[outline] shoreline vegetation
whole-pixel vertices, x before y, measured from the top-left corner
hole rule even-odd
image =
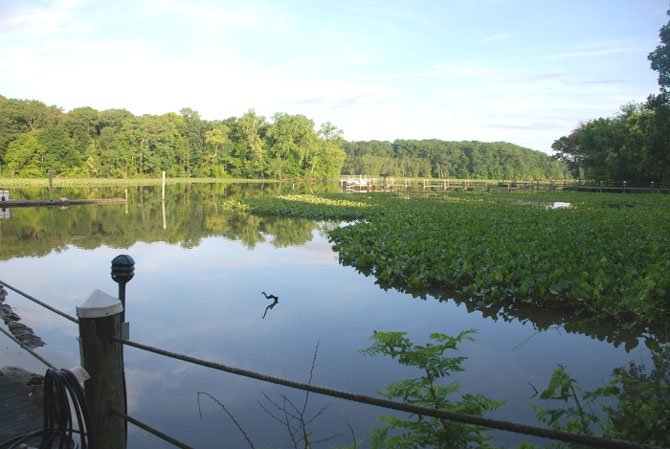
[[[275,113],[270,119],[259,115],[252,109],[240,116],[217,120],[203,120],[197,111],[187,108],[159,115],[135,115],[124,109],[99,110],[84,106],[65,112],[57,106],[48,106],[40,101],[8,98],[0,95],[0,175],[12,177],[46,177],[51,173],[60,177],[87,178],[141,178],[159,176],[164,170],[169,177],[204,178],[247,178],[324,180],[361,173],[371,176],[387,175],[404,177],[447,178],[565,179],[569,167],[545,153],[506,142],[446,141],[435,139],[397,139],[393,141],[345,141],[342,130],[328,122],[317,127],[314,121],[301,114]]]

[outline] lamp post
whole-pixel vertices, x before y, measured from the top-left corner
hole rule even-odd
[[[135,263],[133,258],[129,255],[118,255],[112,260],[111,267],[111,276],[113,280],[119,284],[119,292],[118,296],[123,306],[122,318],[122,322],[125,322],[125,289],[126,285],[134,276],[134,267]]]

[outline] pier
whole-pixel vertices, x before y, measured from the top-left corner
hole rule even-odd
[[[340,178],[340,187],[342,192],[397,192],[410,191],[414,192],[481,191],[554,191],[558,190],[569,191],[628,193],[670,193],[670,186],[652,183],[637,183],[625,181],[621,183],[609,184],[602,182],[592,182],[560,180],[495,180],[473,179],[401,178],[397,179],[391,176],[369,177],[361,175]]]
[[[21,437],[28,437],[24,442],[30,445],[37,446],[41,439],[41,432],[43,428],[43,412],[27,395],[20,387],[11,381],[4,375],[0,372],[0,449],[13,446]]]
[[[59,206],[64,207],[77,205],[98,204],[124,204],[127,200],[123,198],[84,199],[75,199],[62,198],[58,199],[45,199],[23,200],[10,200],[0,201],[0,208],[20,207],[51,206]]]

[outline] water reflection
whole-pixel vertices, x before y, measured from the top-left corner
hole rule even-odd
[[[127,205],[78,206],[65,210],[54,208],[23,208],[14,210],[14,218],[0,222],[0,261],[20,257],[42,257],[54,251],[63,251],[70,246],[86,249],[93,249],[105,246],[116,248],[127,248],[138,242],[164,242],[190,249],[198,247],[204,239],[217,236],[239,241],[250,249],[267,242],[276,248],[303,245],[311,240],[315,231],[323,235],[338,224],[293,218],[260,217],[225,208],[224,201],[265,194],[274,195],[289,192],[307,193],[338,190],[338,184],[180,184],[167,186],[166,201],[161,201],[160,186],[142,186],[123,188],[94,188],[62,189],[57,195],[78,198],[128,196]],[[383,289],[393,288],[420,298],[430,295],[441,301],[452,300],[465,306],[469,312],[480,312],[484,317],[494,320],[530,322],[538,331],[559,325],[568,332],[580,333],[630,350],[638,344],[639,339],[652,337],[664,341],[668,341],[670,323],[650,328],[623,315],[614,318],[580,314],[574,311],[549,309],[536,302],[485,302],[476,297],[464,297],[452,291],[413,290],[406,286],[379,282]],[[27,191],[16,191],[13,198],[31,198],[46,194],[45,188]],[[570,203],[553,203],[552,207],[565,207]]]
[[[544,385],[556,363],[564,363],[585,388],[596,388],[612,369],[642,355],[640,348],[631,354],[582,334],[562,332],[570,315],[530,314],[502,305],[490,309],[446,292],[403,292],[392,288],[381,290],[373,277],[360,276],[353,268],[340,265],[324,234],[334,224],[297,220],[265,219],[232,212],[222,205],[226,195],[249,195],[242,187],[204,186],[168,186],[164,230],[159,188],[130,188],[127,215],[125,206],[89,206],[67,209],[21,209],[0,224],[2,239],[0,247],[2,277],[60,309],[71,312],[96,287],[113,294],[118,286],[109,278],[109,262],[121,252],[134,256],[137,274],[128,287],[127,313],[133,339],[177,352],[269,374],[304,381],[309,371],[316,342],[321,344],[313,383],[374,396],[382,386],[414,375],[387,358],[362,357],[358,350],[367,347],[373,330],[402,330],[419,342],[432,332],[456,333],[469,328],[478,328],[477,343],[465,346],[459,355],[467,356],[466,371],[454,379],[462,384],[462,391],[508,401],[495,417],[536,424],[535,416],[525,400],[531,393],[527,384]],[[226,404],[254,437],[258,447],[276,447],[287,443],[284,429],[261,411],[256,403],[267,396],[300,398],[300,394],[128,349],[126,355],[129,413],[198,448],[245,447],[237,430],[218,410],[198,416],[197,391],[206,391]],[[11,296],[21,315],[49,344],[38,351],[58,366],[70,367],[79,362],[76,326]],[[334,401],[327,417],[315,423],[314,434],[328,435],[348,420],[360,438],[369,442],[369,429],[378,426],[378,409]],[[128,448],[162,448],[154,437],[132,429]],[[13,347],[2,345],[0,359],[41,372],[21,358]],[[497,443],[515,447],[525,438],[507,434],[495,437]],[[282,304],[269,310],[264,321],[259,320],[270,302],[260,291],[280,297]],[[332,401],[313,396],[316,411]],[[257,193],[280,188],[247,186]],[[332,443],[339,448],[351,443],[348,437]],[[117,196],[120,192],[109,190],[108,196]]]
[[[268,295],[263,290],[262,295],[264,295],[266,299],[270,299],[272,302],[266,307],[262,317],[264,320],[269,310],[272,310],[279,302],[279,298],[276,296],[272,294]]]
[[[228,210],[223,207],[223,199],[238,199],[260,194],[274,194],[297,190],[297,185],[274,184],[221,184],[183,184],[168,186],[165,203],[160,201],[160,187],[142,186],[127,188],[128,203],[124,205],[77,206],[66,210],[52,207],[21,208],[14,211],[15,218],[0,223],[2,242],[0,249],[0,260],[29,256],[34,257],[44,256],[53,251],[62,251],[70,244],[80,248],[93,249],[101,246],[128,247],[137,241],[177,243],[189,249],[199,245],[203,238],[221,236],[242,241],[250,248],[269,239],[276,248],[302,244],[310,240],[313,231],[328,225],[300,219],[264,219]],[[125,192],[118,188],[61,189],[60,194],[73,198],[86,198],[124,196]],[[14,198],[38,198],[46,193],[38,188],[14,192]],[[300,185],[300,190],[315,191],[318,185]],[[331,187],[323,184],[322,189],[327,192]]]

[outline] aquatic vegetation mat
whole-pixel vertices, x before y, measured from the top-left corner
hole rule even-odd
[[[547,193],[505,194],[469,193],[411,197],[392,194],[362,195],[330,195],[323,202],[265,198],[262,203],[248,203],[253,213],[305,216],[311,218],[358,218],[355,223],[332,230],[328,235],[342,263],[375,276],[382,287],[393,287],[412,292],[453,289],[466,301],[485,307],[492,304],[509,309],[527,305],[545,310],[560,310],[582,320],[596,318],[616,322],[619,329],[645,333],[666,334],[670,312],[670,197],[662,195],[625,195],[551,192]],[[546,205],[552,202],[570,203],[568,207],[553,208]],[[366,206],[353,207],[352,202]]]

